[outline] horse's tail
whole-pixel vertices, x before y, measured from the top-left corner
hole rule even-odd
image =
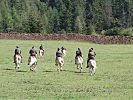
[[[32,56],[30,58],[30,64],[28,65],[32,65],[37,63],[37,61],[36,57]]]
[[[64,61],[62,57],[57,57],[56,60],[56,62],[60,64],[61,66],[64,65]]]
[[[96,68],[96,62],[97,61],[93,60],[88,61],[90,62],[91,66],[94,66],[92,67]]]
[[[81,63],[82,65],[83,61],[83,58],[80,56],[78,56],[75,58],[77,63]]]
[[[16,63],[21,63],[21,56],[19,55],[14,56],[16,57]]]

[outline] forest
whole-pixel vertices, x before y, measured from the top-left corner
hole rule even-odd
[[[104,35],[111,36],[115,35],[132,36],[133,34],[133,0],[0,0],[0,32],[6,33],[11,32],[28,33],[32,33],[53,34],[77,34],[96,35]]]

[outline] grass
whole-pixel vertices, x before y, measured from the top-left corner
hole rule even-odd
[[[56,100],[60,99],[67,100],[106,100],[133,100],[133,45],[106,45],[92,44],[87,42],[65,41],[35,41],[31,40],[27,41],[21,40],[0,40],[0,99],[3,100],[52,100]],[[36,48],[36,50],[39,50],[40,43],[44,45],[46,50],[46,54],[42,57],[38,57],[38,64],[36,72],[30,72],[27,63],[28,58],[29,54],[28,53],[30,48],[34,45]],[[86,61],[88,50],[92,46],[97,54],[96,57],[97,64],[96,75],[91,77],[87,68],[86,70]],[[63,46],[67,48],[67,54],[65,58],[64,57],[65,62],[64,71],[59,73],[56,69],[54,61],[55,59],[55,53],[58,47],[60,47]],[[21,65],[20,71],[16,72],[14,68],[16,66],[12,63],[13,61],[13,56],[16,45],[20,46],[22,50],[23,59],[23,63]],[[79,46],[83,53],[84,59],[83,70],[82,74],[78,72],[80,71],[76,69],[76,65],[74,63],[75,52]]]

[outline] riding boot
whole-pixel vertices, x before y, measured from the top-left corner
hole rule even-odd
[[[90,67],[88,66],[89,58],[87,61],[87,67],[86,68]]]
[[[20,55],[21,57],[21,64],[22,62],[22,55]]]
[[[16,63],[16,55],[14,55],[14,62],[12,63]]]
[[[30,56],[28,60],[28,65],[29,65],[31,58]]]
[[[75,57],[75,63],[76,65],[76,61],[77,57]]]

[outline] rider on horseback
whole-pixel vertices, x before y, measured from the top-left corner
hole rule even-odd
[[[62,46],[61,48],[61,52],[62,51],[67,49]]]
[[[56,61],[58,57],[61,57],[61,59],[63,55],[62,54],[61,50],[58,48],[56,54]],[[55,65],[57,65],[56,63]]]
[[[83,57],[82,56],[82,53],[80,48],[78,48],[78,50],[76,52],[76,57],[79,56]]]
[[[56,54],[56,60],[57,58],[58,57],[62,57],[62,53],[60,49],[58,47]]]
[[[40,50],[44,50],[44,48],[41,43],[41,46],[39,48]]]
[[[89,60],[91,59],[95,60],[96,53],[93,51],[93,48],[90,48],[88,54],[87,65],[87,69],[89,67],[88,64]]]
[[[35,56],[36,57],[37,52],[34,47],[34,45],[31,50],[29,52],[30,56]]]
[[[20,49],[17,45],[16,47],[14,57],[14,64],[16,61],[16,55],[20,55],[21,57],[21,64],[22,62],[21,50]]]
[[[29,53],[30,55],[28,64],[28,66],[31,59],[31,55],[32,56],[36,57],[37,56],[37,52],[34,47],[33,45],[32,49],[30,49]]]
[[[82,58],[82,53],[80,48],[78,48],[78,50],[76,52],[75,63],[76,65],[76,60],[78,56],[81,56]]]

